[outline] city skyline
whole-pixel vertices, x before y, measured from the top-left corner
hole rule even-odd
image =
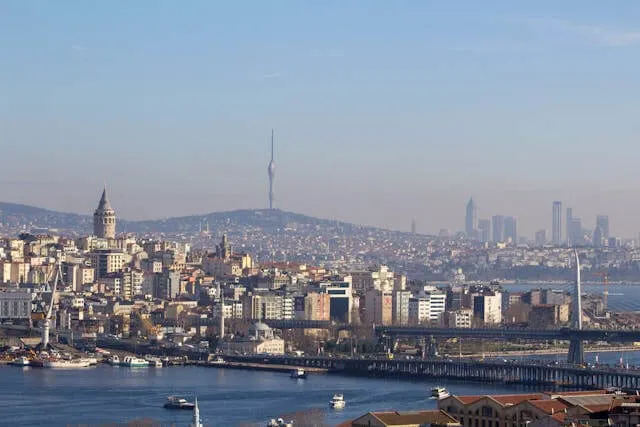
[[[106,179],[121,216],[132,219],[167,217],[266,206],[264,166],[269,163],[268,129],[278,127],[277,207],[288,211],[406,231],[415,217],[419,233],[436,234],[440,228],[460,229],[460,208],[472,193],[482,206],[517,217],[520,234],[530,237],[548,221],[548,201],[563,200],[592,229],[594,216],[605,212],[613,218],[611,235],[636,236],[640,227],[630,213],[640,188],[633,180],[634,160],[640,152],[635,143],[635,101],[640,93],[637,31],[638,13],[632,2],[623,2],[614,10],[593,1],[590,8],[545,2],[528,5],[492,2],[460,8],[449,4],[413,4],[402,8],[379,2],[334,3],[318,5],[256,5],[251,15],[238,5],[218,5],[195,1],[188,7],[142,2],[121,9],[111,4],[14,2],[5,6],[0,37],[16,42],[0,45],[4,61],[0,79],[4,166],[0,178],[0,200],[80,213],[91,212],[96,188]],[[140,34],[139,22],[149,22]]]

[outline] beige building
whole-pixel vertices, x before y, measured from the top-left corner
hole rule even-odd
[[[122,251],[113,249],[107,249],[105,250],[101,250],[95,251],[89,254],[92,266],[95,270],[96,276],[98,278],[104,277],[109,274],[122,270],[130,257],[125,255]]]
[[[452,396],[438,401],[438,407],[457,419],[463,427],[557,427],[569,425],[573,422],[578,425],[604,426],[609,425],[607,417],[593,416],[604,410],[608,410],[616,395],[607,393],[603,390],[593,390],[561,393],[557,395],[543,393],[529,394],[495,395],[475,396]]]
[[[470,309],[461,309],[444,313],[445,326],[451,328],[471,328],[473,320],[473,311]]]
[[[375,289],[371,289],[365,293],[365,324],[386,325],[391,325],[393,320],[393,295],[392,291],[383,291]]]
[[[284,355],[284,340],[275,336],[272,329],[265,324],[258,322],[250,327],[248,333],[248,337],[239,337],[234,339],[226,340],[222,343],[222,348],[227,351],[251,354],[264,354]]]
[[[350,273],[352,280],[353,291],[363,294],[373,289],[386,291],[401,290],[406,286],[406,279],[399,278],[397,285],[394,272],[389,271],[388,267],[383,265],[378,268],[372,268],[366,271],[354,272]]]
[[[311,292],[304,297],[304,314],[305,320],[309,320],[330,321],[330,294]]]
[[[553,305],[542,304],[531,307],[531,310],[529,314],[529,322],[532,327],[545,329],[567,323],[569,320],[569,304]]]

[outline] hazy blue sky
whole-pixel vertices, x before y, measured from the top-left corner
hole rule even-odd
[[[134,219],[266,206],[270,128],[276,128],[276,205],[282,209],[407,230],[414,216],[420,232],[437,232],[439,228],[462,229],[465,203],[471,194],[479,201],[481,218],[498,213],[518,216],[521,234],[530,235],[538,228],[550,228],[552,199],[560,198],[592,227],[596,213],[609,213],[612,232],[635,236],[640,227],[637,221],[640,112],[640,4],[636,1],[363,1],[43,1],[0,1],[0,199],[77,212],[92,212],[106,180],[119,216]]]

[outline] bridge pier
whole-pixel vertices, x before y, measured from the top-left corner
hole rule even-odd
[[[584,363],[584,356],[583,343],[580,339],[576,337],[571,337],[568,355],[568,363],[579,365]]]

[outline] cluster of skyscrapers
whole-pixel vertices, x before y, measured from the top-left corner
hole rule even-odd
[[[465,228],[465,233],[468,238],[483,242],[510,243],[517,244],[517,219],[511,216],[495,215],[490,219],[478,219],[478,208],[472,197],[466,205]]]
[[[598,215],[596,218],[596,225],[593,232],[584,229],[580,218],[573,215],[573,210],[570,206],[566,208],[565,221],[565,228],[564,233],[562,227],[562,201],[554,201],[552,207],[552,244],[558,246],[562,245],[573,246],[579,246],[589,244],[589,243],[595,247],[610,246],[616,246],[616,239],[610,236],[609,223],[609,218],[605,215]]]
[[[581,246],[590,245],[596,247],[617,246],[617,239],[610,236],[608,216],[599,214],[596,218],[596,225],[594,230],[588,230],[583,227],[581,218],[574,216],[572,207],[567,207],[563,221],[562,201],[554,201],[552,207],[552,218],[551,241],[547,240],[547,231],[543,229],[536,232],[533,243],[537,246],[543,246],[550,243],[555,246]],[[474,199],[470,198],[466,206],[465,223],[465,235],[470,239],[485,243],[489,242],[511,244],[518,244],[517,219],[511,216],[495,215],[488,219],[478,219],[478,209]]]

